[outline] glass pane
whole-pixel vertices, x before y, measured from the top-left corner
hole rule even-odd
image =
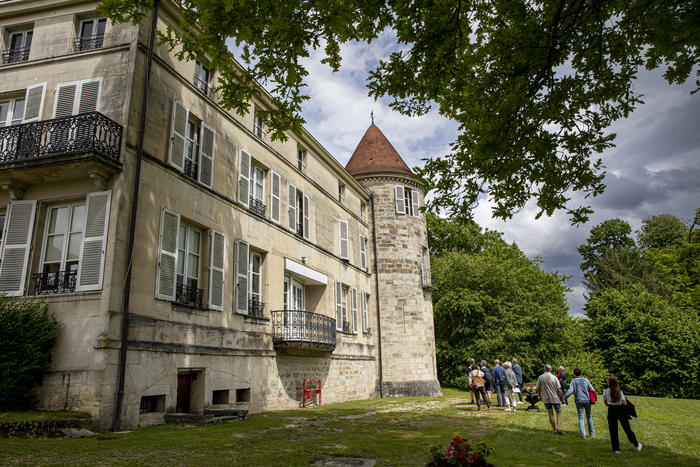
[[[64,240],[64,235],[55,235],[47,237],[47,244],[45,254],[45,262],[61,262],[63,244]]]
[[[106,19],[103,18],[98,20],[98,24],[96,34],[97,36],[101,36],[105,34],[104,33],[106,25]]]
[[[49,222],[49,227],[48,234],[61,233],[65,232],[67,219],[68,209],[66,208],[58,208],[51,210]]]
[[[16,99],[14,105],[12,116],[12,125],[20,124],[24,115],[25,99]]]
[[[200,250],[199,246],[200,242],[200,233],[191,229],[190,230],[189,235],[189,239],[188,252],[193,253],[198,255]]]
[[[26,33],[26,37],[24,45],[25,48],[29,48],[30,47],[32,42],[33,33],[34,32],[30,31]]]
[[[182,275],[184,275],[184,263],[185,255],[184,250],[178,250],[177,270],[177,274]]]
[[[0,127],[2,127],[6,125],[8,115],[9,111],[9,102],[4,102],[0,103]]]
[[[81,239],[83,233],[80,232],[70,234],[69,239],[68,250],[66,260],[78,260],[79,258]]]
[[[181,225],[179,228],[178,247],[180,249],[184,250],[186,245],[186,237],[187,229],[186,227]]]
[[[261,259],[259,255],[252,255],[251,268],[253,272],[254,273],[259,274],[260,272],[260,267]]]
[[[198,278],[199,262],[199,257],[192,254],[188,254],[187,269],[187,277]]]
[[[76,261],[75,261],[68,263],[69,262],[66,263],[65,270],[67,272],[72,272],[77,271],[78,267],[78,262]]]
[[[13,34],[11,38],[10,47],[11,50],[13,50],[21,48],[22,38],[22,34],[20,33],[18,34]]]
[[[82,23],[81,34],[81,38],[89,38],[92,36],[93,26],[93,21],[86,21]]]
[[[73,212],[71,221],[71,225],[70,232],[81,232],[84,230],[85,212],[85,205],[78,205],[73,207]]]

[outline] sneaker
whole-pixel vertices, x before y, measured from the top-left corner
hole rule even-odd
[[[556,432],[557,434],[562,435],[563,435],[563,431],[561,429],[557,429]]]
[[[614,451],[614,453],[619,454],[620,454],[620,451]]]
[[[505,411],[511,411],[511,409],[510,408],[506,408]]]
[[[524,403],[522,401],[518,401],[517,404],[521,405]]]
[[[640,443],[639,442],[637,448],[636,446],[637,451],[641,451],[642,449],[642,444]]]

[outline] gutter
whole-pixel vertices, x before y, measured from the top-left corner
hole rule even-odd
[[[373,239],[374,261],[375,290],[377,313],[377,324],[379,361],[379,374],[380,394],[380,398],[384,398],[383,374],[382,344],[380,310],[379,287],[378,266],[376,224],[374,204],[374,195],[370,193],[370,200],[372,220],[372,231]]]

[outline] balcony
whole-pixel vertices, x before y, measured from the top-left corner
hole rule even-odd
[[[263,302],[259,302],[251,299],[248,304],[248,315],[254,317],[260,318],[264,318],[264,311],[265,305]]]
[[[13,179],[29,185],[85,177],[92,169],[114,173],[121,171],[120,153],[123,127],[97,111],[78,115],[10,126],[0,128],[0,175],[11,175]],[[62,169],[57,169],[56,165],[63,165]]]
[[[194,78],[193,83],[206,97],[207,95],[208,97],[210,88],[209,87],[208,82],[203,79],[199,76],[195,74]]]
[[[99,36],[84,37],[76,38],[73,43],[73,52],[79,52],[97,49],[102,48],[104,43],[105,35],[97,35]]]
[[[251,195],[249,199],[249,210],[254,213],[262,217],[265,217],[266,211],[266,205],[261,202],[260,200],[255,198]]]
[[[188,286],[181,284],[176,284],[176,291],[175,302],[184,305],[199,308],[203,308],[203,300],[204,290],[194,287]]]
[[[295,232],[297,236],[302,237],[304,237],[304,232],[303,223],[297,223],[296,230]]]
[[[43,295],[67,293],[72,293],[76,291],[77,274],[77,270],[70,271],[62,271],[50,273],[38,273],[34,274],[35,284],[34,291],[34,295]]]
[[[189,159],[185,159],[184,164],[183,171],[185,175],[195,180],[199,179],[198,178],[198,164],[193,162]]]
[[[22,62],[28,60],[29,55],[30,51],[30,47],[26,47],[22,48],[8,49],[2,54],[2,64],[9,64]]]
[[[291,347],[317,349],[332,351],[336,348],[336,328],[335,319],[314,313],[298,310],[271,311],[273,330],[273,343],[276,348]]]
[[[431,274],[431,270],[427,269],[421,269],[420,271],[421,283],[421,287],[424,289],[432,290],[433,291],[437,291],[437,287],[433,286],[432,283]]]

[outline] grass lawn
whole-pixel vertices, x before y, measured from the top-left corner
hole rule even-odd
[[[482,440],[497,449],[488,460],[498,467],[527,466],[696,466],[700,465],[700,401],[632,397],[640,418],[632,420],[631,424],[644,448],[638,453],[621,432],[621,454],[612,453],[605,416],[607,410],[602,403],[593,406],[596,438],[584,440],[579,439],[575,406],[563,407],[564,436],[553,434],[545,412],[532,413],[521,410],[511,413],[498,409],[476,411],[476,406],[469,404],[469,393],[444,387],[444,396],[437,398],[406,398],[382,399],[329,405],[315,408],[267,413],[239,422],[205,427],[166,425],[147,428],[121,435],[105,434],[118,439],[101,440],[87,439],[0,440],[0,466],[202,466],[206,467],[307,466],[323,456],[378,458],[377,466],[424,466],[428,460],[429,444],[447,444],[456,434],[475,444]]]
[[[9,423],[40,421],[73,418],[90,418],[90,415],[85,413],[66,411],[60,410],[62,411],[44,412],[39,411],[13,412],[0,412],[0,424]]]

